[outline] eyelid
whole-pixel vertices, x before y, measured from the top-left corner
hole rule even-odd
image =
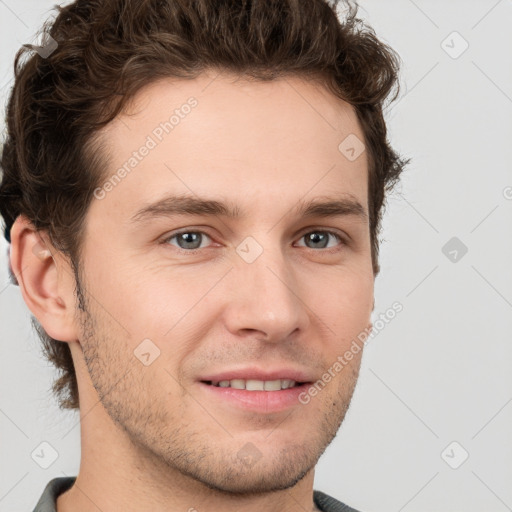
[[[209,239],[213,241],[213,237],[209,233],[203,229],[193,228],[183,228],[176,231],[174,231],[169,234],[164,236],[160,243],[163,245],[168,245],[170,240],[174,238],[183,233],[198,233],[204,235],[206,235]],[[183,249],[177,246],[174,246],[175,249],[179,251],[189,253],[193,253],[197,251],[207,249],[208,247],[204,248],[190,249]]]
[[[343,232],[341,232],[334,228],[318,226],[310,226],[301,230],[300,230],[296,236],[300,239],[309,233],[316,232],[321,232],[330,234],[339,240],[340,245],[349,245],[350,237]],[[170,240],[183,233],[197,233],[205,235],[213,241],[214,237],[202,228],[187,227],[189,228],[182,228],[172,232],[164,237],[160,243],[164,245],[168,244]],[[201,250],[208,249],[209,247],[190,249],[183,249],[177,246],[173,247],[180,252],[190,253],[194,253]],[[322,251],[328,251],[336,248],[315,249],[311,249],[317,252]]]
[[[349,235],[344,232],[334,228],[323,226],[309,226],[303,230],[299,231],[299,237],[303,237],[306,234],[313,232],[322,232],[331,234],[339,238],[341,242],[347,245],[351,239]]]
[[[300,234],[297,241],[303,240],[304,236],[310,233],[325,233],[331,236],[336,239],[338,243],[334,246],[321,248],[316,249],[307,247],[304,242],[298,246],[304,249],[311,251],[314,253],[318,253],[319,256],[324,255],[326,256],[330,254],[339,253],[342,251],[348,249],[349,243],[345,237],[336,231],[331,229],[324,229],[314,228],[312,229],[308,229]]]

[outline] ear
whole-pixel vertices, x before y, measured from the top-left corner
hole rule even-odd
[[[367,329],[369,333],[370,335],[373,329],[373,323],[370,318],[370,322],[367,325]],[[373,304],[371,312],[373,312],[375,308],[375,298],[373,298]]]
[[[72,270],[67,260],[58,251],[54,249],[45,233],[37,231],[31,222],[24,216],[20,214],[15,221],[11,229],[10,265],[20,288],[25,303],[50,337],[62,341],[77,341],[77,333],[74,316],[75,312],[75,298],[74,294],[75,280]]]

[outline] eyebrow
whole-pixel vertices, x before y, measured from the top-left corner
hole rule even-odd
[[[219,216],[233,219],[237,219],[245,215],[238,205],[220,200],[187,195],[170,195],[143,207],[131,217],[130,222],[137,224],[161,217],[168,217],[180,215]],[[326,218],[331,217],[351,216],[361,221],[368,222],[368,215],[365,209],[358,200],[350,195],[346,197],[338,198],[316,198],[308,201],[300,200],[293,210],[296,216],[307,218],[314,217]]]

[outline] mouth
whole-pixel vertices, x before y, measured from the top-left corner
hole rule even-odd
[[[307,382],[299,382],[289,379],[285,379],[265,380],[267,381],[252,379],[234,379],[230,380],[213,381],[211,380],[201,381],[201,382],[208,385],[221,388],[230,388],[249,391],[269,391],[271,392],[306,386],[312,383]]]
[[[303,406],[301,396],[306,393],[311,382],[299,382],[289,379],[277,379],[264,381],[252,379],[232,379],[223,381],[202,380],[198,382],[202,393],[205,393],[206,400],[225,410],[230,415],[235,409],[267,415],[281,412]]]

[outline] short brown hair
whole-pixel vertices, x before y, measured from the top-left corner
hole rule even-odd
[[[345,1],[346,12],[341,22],[337,15],[338,1],[311,0],[78,0],[65,7],[59,7],[56,19],[43,25],[42,34],[51,36],[58,46],[49,55],[33,54],[25,47],[18,51],[14,62],[15,81],[7,109],[7,136],[1,156],[0,213],[5,221],[5,237],[10,242],[10,230],[17,216],[23,213],[38,230],[46,233],[54,247],[69,258],[78,277],[84,221],[96,187],[103,181],[105,166],[99,151],[94,151],[94,134],[117,115],[138,90],[155,80],[166,77],[193,78],[208,69],[224,70],[261,80],[271,80],[286,75],[319,80],[328,90],[354,107],[363,130],[368,159],[368,199],[373,271],[377,276],[381,214],[386,193],[391,190],[407,162],[389,146],[382,105],[386,99],[395,100],[399,92],[398,72],[400,59],[392,49],[377,39],[373,30],[357,18],[357,3]],[[47,357],[62,373],[52,386],[61,408],[79,408],[77,382],[69,346],[50,337],[36,319],[32,318]]]

